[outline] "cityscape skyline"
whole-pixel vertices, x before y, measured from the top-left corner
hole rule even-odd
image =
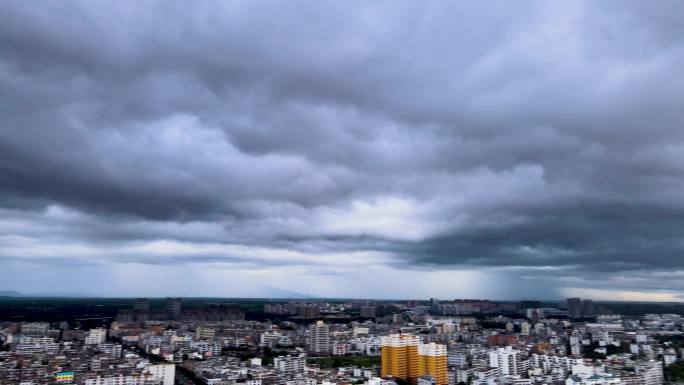
[[[684,33],[681,6],[677,1],[477,2],[439,2],[383,1],[350,5],[344,2],[113,2],[74,1],[65,3],[4,1],[0,3],[0,262],[3,274],[0,289],[31,293],[77,293],[116,296],[278,297],[292,295],[350,298],[470,298],[515,299],[530,297],[676,302],[684,299],[684,129]]]
[[[575,297],[551,304],[533,300],[509,302],[465,299],[441,301],[435,298],[403,301],[343,300],[226,300],[168,297],[161,300],[141,297],[132,300],[92,299],[0,299],[0,385],[433,385],[653,385],[676,384],[684,377],[682,331],[684,324],[684,305],[596,303],[590,299]]]

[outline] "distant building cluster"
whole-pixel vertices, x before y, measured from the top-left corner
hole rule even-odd
[[[594,317],[594,305],[592,300],[588,299],[583,299],[577,297],[573,298],[567,298],[567,306],[568,316],[573,319]]]
[[[238,307],[232,304],[209,304],[205,307],[197,309],[198,308],[182,310],[182,298],[166,298],[166,307],[158,309],[151,309],[150,300],[146,298],[138,298],[134,303],[132,309],[122,309],[118,312],[117,321],[124,323],[154,321],[176,321],[180,320],[195,321],[219,321],[244,319],[245,315],[243,311]]]
[[[64,322],[0,322],[0,385],[189,385],[193,383],[211,385],[565,385],[664,385],[666,370],[684,360],[684,320],[677,314],[642,314],[633,316],[604,312],[590,300],[573,298],[559,304],[535,301],[501,302],[483,300],[371,301],[271,301],[258,305],[259,312],[249,311],[238,303],[205,301],[191,306],[179,298],[156,300],[141,298],[118,312],[116,318],[95,327],[84,328]]]

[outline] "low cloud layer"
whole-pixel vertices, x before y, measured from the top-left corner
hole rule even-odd
[[[325,296],[415,297],[420,296],[559,297],[576,293],[603,298],[676,299],[684,290],[684,129],[684,10],[679,2],[575,2],[571,3],[513,2],[378,2],[354,5],[333,2],[136,3],[0,3],[0,259],[11,276],[5,289],[87,291],[102,294],[243,295],[262,285]],[[415,283],[398,291],[396,280]],[[52,270],[70,282],[49,278]]]

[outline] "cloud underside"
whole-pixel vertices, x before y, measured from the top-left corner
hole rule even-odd
[[[0,258],[12,266],[181,265],[194,270],[220,265],[252,271],[298,270],[331,280],[362,268],[422,273],[455,271],[501,275],[501,293],[521,283],[521,295],[563,288],[679,296],[682,290],[684,213],[684,73],[684,14],[678,1],[647,4],[639,2],[511,3],[473,4],[393,2],[349,5],[342,2],[300,3],[205,3],[188,8],[179,4],[3,3],[0,8]]]

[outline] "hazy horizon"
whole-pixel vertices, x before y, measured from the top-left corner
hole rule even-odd
[[[15,292],[17,295],[6,295],[11,290],[0,290],[0,299],[6,299],[10,298],[19,299],[65,299],[69,300],[88,299],[111,299],[134,300],[141,298],[146,298],[152,300],[158,300],[162,301],[168,298],[180,298],[186,300],[208,299],[227,300],[259,300],[275,302],[289,300],[287,301],[306,302],[337,301],[369,301],[380,302],[384,301],[395,302],[412,301],[429,302],[430,298],[417,298],[409,297],[405,298],[397,297],[393,298],[369,297],[323,297],[309,296],[302,294],[298,296],[218,296],[196,296],[170,295],[148,296],[141,295],[121,296],[99,295],[88,295],[84,293],[55,293],[51,294],[46,292],[40,293],[25,293]],[[446,303],[459,300],[471,300],[475,301],[480,300],[496,302],[508,302],[537,301],[541,302],[542,304],[549,303],[565,304],[568,298],[517,298],[503,299],[481,298],[435,298],[441,302]],[[594,304],[609,303],[640,303],[663,304],[679,304],[683,301],[659,301],[609,300],[594,300]]]

